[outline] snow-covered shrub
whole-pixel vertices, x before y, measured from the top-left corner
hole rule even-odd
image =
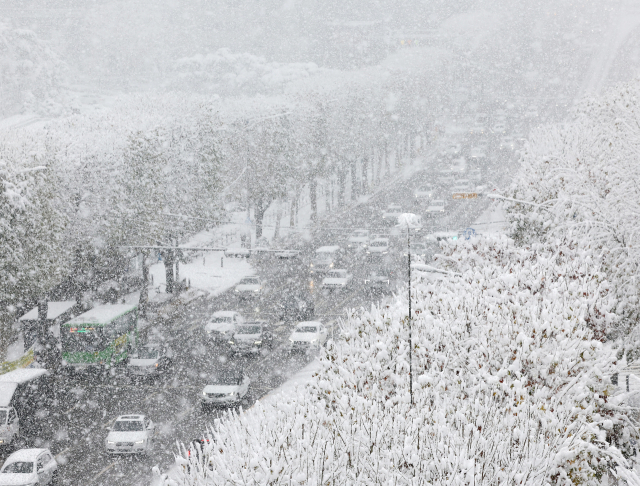
[[[505,237],[475,245],[464,243],[447,250],[441,259],[463,276],[434,282],[419,275],[414,282],[412,331],[413,405],[409,390],[409,323],[406,300],[399,296],[392,305],[355,313],[344,324],[340,338],[328,345],[320,371],[302,394],[215,421],[209,433],[212,442],[203,449],[206,467],[198,467],[198,459],[181,454],[176,478],[166,479],[165,484],[211,485],[432,484],[466,485],[471,484],[599,484],[602,476],[617,464],[617,473],[635,485],[640,481],[629,468],[621,447],[635,432],[628,410],[610,395],[609,380],[616,358],[593,330],[610,318],[608,285],[594,265],[580,258],[581,250],[567,243],[554,248],[538,244],[523,249]]]
[[[588,99],[578,106],[572,120],[563,125],[542,127],[533,132],[521,158],[522,169],[508,195],[507,209],[513,225],[513,234],[517,242],[540,241],[552,241],[556,238],[569,238],[580,242],[581,247],[590,253],[590,258],[602,259],[602,268],[618,300],[614,311],[622,317],[615,329],[605,329],[611,337],[629,332],[638,322],[638,288],[637,275],[640,268],[640,241],[637,229],[640,223],[640,189],[637,182],[640,178],[640,165],[636,156],[640,139],[640,107],[639,103],[640,83],[636,82],[613,88],[600,97]]]

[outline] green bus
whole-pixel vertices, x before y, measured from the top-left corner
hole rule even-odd
[[[98,306],[74,318],[62,325],[60,331],[62,350],[62,366],[78,369],[91,367],[110,368],[119,364],[126,364],[130,350],[134,349],[138,337],[137,320],[137,305],[106,305]]]

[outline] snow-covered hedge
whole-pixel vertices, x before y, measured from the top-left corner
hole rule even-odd
[[[539,241],[551,241],[555,238],[569,238],[580,242],[581,247],[594,259],[602,259],[603,268],[617,302],[613,311],[622,317],[618,326],[604,330],[611,336],[625,334],[638,323],[638,272],[640,268],[640,235],[637,230],[640,225],[640,164],[637,156],[640,139],[640,83],[635,82],[610,89],[600,97],[588,99],[578,106],[572,119],[563,125],[542,127],[532,133],[528,144],[521,157],[522,169],[509,193],[508,211],[513,224],[514,236],[518,242]]]
[[[436,282],[418,276],[414,282],[412,334],[413,349],[414,405],[410,404],[407,301],[399,296],[394,304],[357,313],[344,323],[340,338],[328,346],[321,370],[303,393],[216,421],[209,432],[212,442],[203,449],[205,460],[182,453],[175,477],[165,479],[165,485],[181,485],[462,484],[596,484],[616,463],[618,473],[632,484],[640,484],[624,457],[623,446],[634,433],[629,411],[611,396],[609,376],[614,372],[615,357],[593,330],[610,318],[608,286],[594,265],[580,258],[580,249],[567,244],[550,247],[538,244],[523,249],[505,237],[477,244],[459,243],[439,259],[463,275]]]

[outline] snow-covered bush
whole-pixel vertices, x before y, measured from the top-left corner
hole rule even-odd
[[[600,97],[588,99],[578,106],[572,120],[563,125],[542,127],[533,132],[521,158],[522,169],[508,195],[507,209],[513,225],[513,234],[517,242],[546,241],[567,237],[580,242],[581,247],[593,258],[602,260],[602,268],[611,284],[611,291],[618,299],[613,311],[622,317],[617,326],[605,330],[611,337],[629,332],[638,322],[638,288],[637,275],[640,268],[640,241],[637,229],[640,223],[640,190],[636,182],[640,177],[640,165],[637,159],[637,148],[640,141],[640,107],[639,103],[640,83],[636,82],[613,88]]]
[[[202,455],[181,453],[175,478],[166,478],[165,484],[209,485],[434,484],[466,485],[471,484],[598,484],[611,467],[632,484],[640,484],[640,479],[628,467],[622,447],[635,432],[628,410],[610,395],[609,376],[614,372],[615,356],[598,338],[594,329],[610,318],[608,285],[593,263],[580,259],[580,249],[567,243],[554,248],[538,244],[523,249],[505,237],[474,245],[465,242],[449,249],[439,258],[462,275],[434,282],[419,275],[413,283],[414,318],[411,322],[413,405],[409,389],[409,323],[406,300],[399,296],[392,305],[355,313],[345,322],[339,339],[328,345],[320,371],[303,393],[215,421],[209,433],[211,440]]]

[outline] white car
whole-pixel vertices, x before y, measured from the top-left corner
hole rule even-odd
[[[386,255],[389,251],[389,238],[378,238],[371,242],[367,250],[367,254],[374,256],[379,255]]]
[[[45,485],[54,485],[58,483],[57,475],[58,475],[57,469],[58,465],[51,452],[47,449],[22,449],[11,454],[6,460],[0,470],[0,485],[8,486]]]
[[[331,246],[322,246],[315,251],[315,255],[310,266],[311,273],[323,273],[334,268],[335,264],[341,259],[342,249],[338,246],[335,245]]]
[[[342,289],[348,286],[352,279],[352,275],[348,273],[346,269],[334,269],[326,273],[326,277],[322,280],[322,289]]]
[[[201,406],[203,410],[216,406],[232,405],[241,401],[246,395],[248,391],[250,380],[246,375],[232,373],[215,376],[209,379],[209,383],[203,389],[201,400]]]
[[[433,200],[427,208],[426,213],[427,216],[437,216],[445,213],[445,200]]]
[[[131,355],[127,364],[127,369],[130,375],[137,376],[157,376],[166,372],[171,369],[172,363],[173,353],[170,349],[160,346],[149,344],[134,351]]]
[[[347,243],[348,248],[353,249],[357,249],[365,247],[369,244],[370,232],[367,230],[360,229],[353,232],[348,238]]]
[[[428,199],[432,198],[435,194],[435,189],[433,185],[429,184],[426,184],[421,186],[414,192],[414,196],[416,200]]]
[[[108,453],[119,454],[133,454],[145,452],[149,452],[153,447],[153,439],[155,432],[155,424],[148,418],[144,415],[136,414],[122,415],[117,418],[112,427],[108,428],[109,432],[105,440],[106,449]]]
[[[262,293],[264,286],[262,280],[257,276],[248,276],[243,278],[242,278],[238,285],[236,285],[235,289],[235,293],[241,297],[251,297],[260,295]]]
[[[235,331],[236,327],[244,322],[244,318],[236,311],[219,311],[214,313],[209,322],[205,324],[204,329],[210,339],[226,343]]]
[[[454,183],[455,182],[455,178],[452,172],[448,170],[446,171],[442,171],[437,180],[438,184],[446,186]]]
[[[11,445],[18,435],[19,433],[19,419],[15,409],[13,406],[4,406],[0,408],[0,446],[6,446]]]
[[[289,338],[289,347],[290,351],[304,351],[318,349],[323,346],[327,339],[328,335],[327,328],[319,321],[305,321],[298,324]]]

